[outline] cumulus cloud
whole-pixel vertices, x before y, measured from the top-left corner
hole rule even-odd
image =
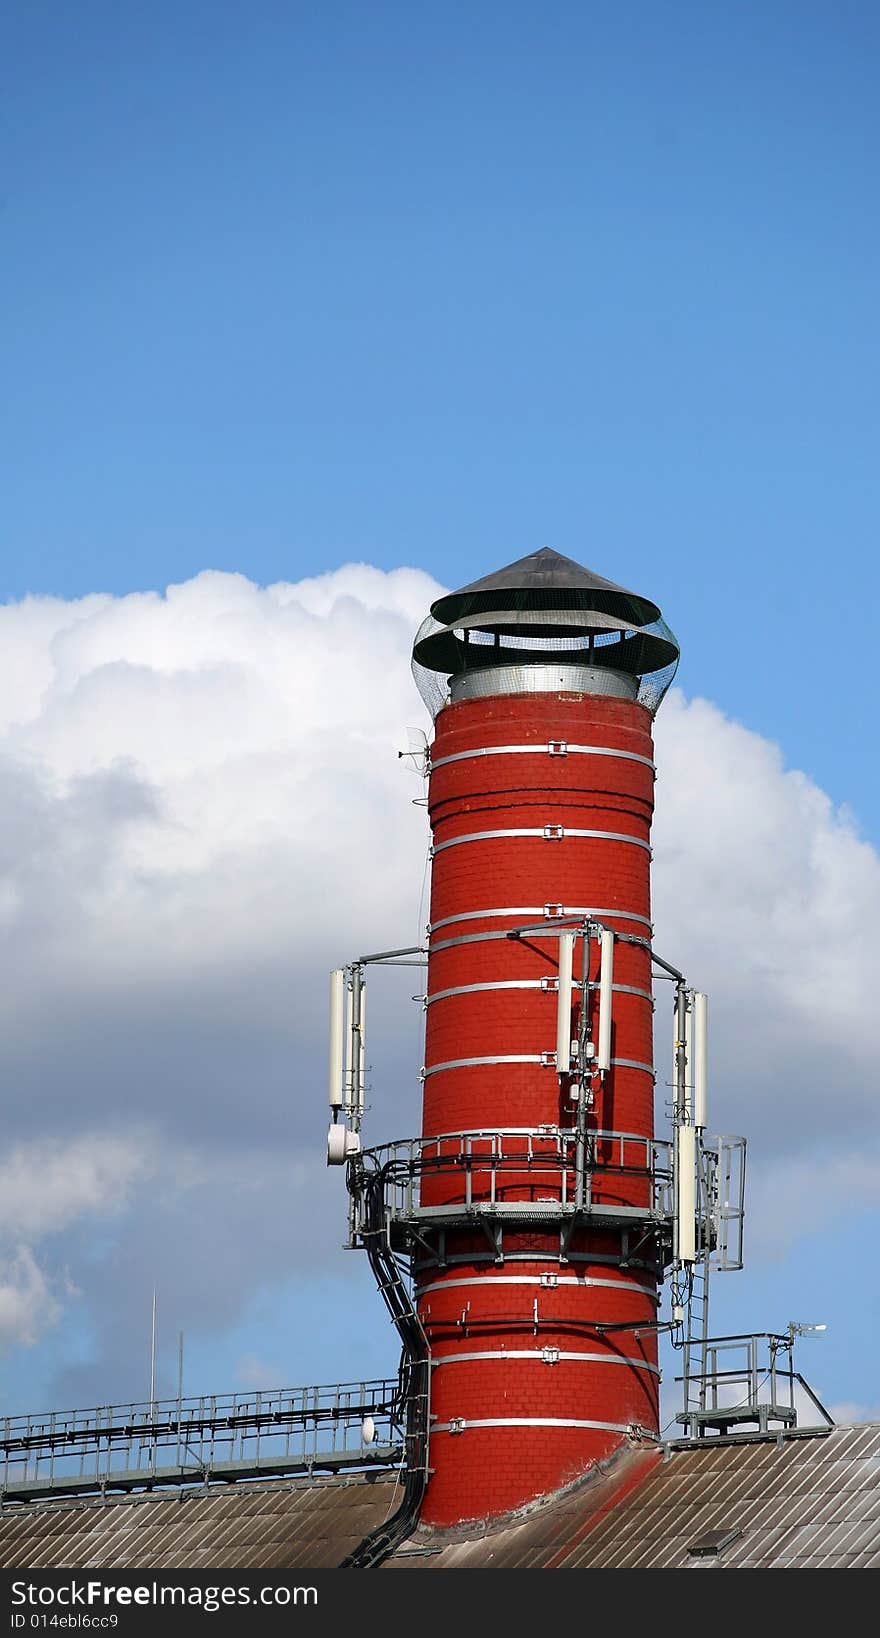
[[[439,588],[421,571],[352,565],[307,581],[261,588],[239,575],[205,573],[162,594],[29,600],[0,609],[0,1028],[4,1042],[7,1200],[0,1220],[20,1262],[0,1293],[6,1334],[31,1339],[62,1310],[87,1315],[91,1340],[65,1361],[58,1396],[127,1395],[134,1324],[154,1283],[192,1335],[233,1325],[256,1287],[282,1281],[305,1258],[340,1279],[344,1203],[340,1177],[323,1172],[325,972],[361,951],[419,941],[428,829],[417,782],[398,757],[412,727],[429,727],[408,672],[412,635]],[[659,776],[654,884],[657,945],[711,992],[715,1119],[726,1131],[745,1131],[786,1192],[794,1227],[815,1167],[843,1199],[850,1152],[874,1179],[877,1119],[871,1095],[877,952],[866,935],[880,906],[880,859],[807,776],[786,769],[780,750],[704,702],[672,693],[657,719]],[[421,1015],[400,975],[378,975],[371,988],[372,1136],[402,1135],[417,1128]]]
[[[123,1139],[93,1133],[63,1144],[53,1139],[15,1144],[0,1160],[0,1234],[16,1234],[31,1241],[55,1233],[87,1213],[113,1213],[126,1198],[136,1177],[150,1168],[149,1144],[136,1138]]]
[[[419,895],[427,844],[424,812],[409,801],[419,788],[396,756],[421,712],[407,669],[412,633],[438,588],[424,573],[354,565],[316,580],[261,589],[240,576],[207,573],[166,593],[64,600],[30,597],[0,614],[0,932],[5,978],[0,1007],[4,1044],[7,1153],[0,1155],[0,1233],[13,1258],[2,1309],[5,1337],[31,1341],[59,1316],[67,1264],[80,1271],[92,1335],[88,1357],[65,1363],[60,1396],[127,1395],[133,1343],[152,1284],[194,1332],[231,1324],[257,1285],[286,1278],[307,1247],[311,1266],[336,1258],[344,1231],[344,1204],[322,1165],[326,1099],[322,1043],[327,969],[360,949],[419,938]],[[389,1074],[418,1094],[418,1014],[405,1046],[388,1054]],[[378,1037],[385,1030],[381,993],[372,1009]]]
[[[56,1320],[60,1312],[59,1300],[50,1280],[38,1263],[32,1250],[26,1246],[18,1246],[10,1251],[7,1247],[3,1259],[3,1270],[0,1276],[0,1346],[17,1342],[31,1347]]]
[[[771,1068],[775,1079],[788,1063],[790,1087],[779,1087],[786,1114],[810,1116],[793,1089],[797,1073],[809,1054],[830,1089],[853,1060],[862,1060],[876,1033],[871,1004],[880,976],[880,952],[866,930],[880,909],[880,857],[860,835],[849,811],[839,808],[802,772],[786,769],[779,747],[727,718],[712,704],[672,693],[657,721],[657,753],[661,771],[655,832],[655,918],[658,936],[672,938],[683,956],[724,999],[728,1020],[734,1016],[748,1084]],[[839,1113],[861,1112],[861,1087],[855,1086]]]
[[[0,1348],[20,1342],[31,1347],[59,1318],[65,1300],[77,1291],[66,1271],[54,1257],[54,1271],[38,1259],[38,1247],[74,1225],[81,1226],[90,1219],[112,1217],[128,1199],[135,1181],[151,1170],[150,1144],[136,1134],[126,1139],[93,1133],[65,1142],[52,1137],[14,1144],[0,1156],[0,1322]]]
[[[832,1223],[854,1198],[870,1209],[877,1204],[880,1184],[880,1126],[876,1098],[876,995],[880,981],[880,950],[870,933],[880,912],[880,855],[860,834],[850,810],[836,806],[803,772],[786,768],[781,748],[728,718],[709,702],[672,693],[659,714],[656,730],[659,769],[655,831],[654,906],[656,948],[674,950],[676,961],[710,994],[713,1073],[712,1120],[719,1129],[746,1134],[750,1145],[748,1249],[759,1256],[777,1256],[807,1229]]]
[[[855,1401],[848,1400],[832,1403],[828,1408],[833,1421],[839,1426],[850,1426],[862,1423],[880,1421],[880,1405],[868,1406]]]

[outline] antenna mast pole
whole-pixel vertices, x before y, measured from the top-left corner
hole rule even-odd
[[[151,1339],[150,1358],[150,1397],[151,1415],[155,1414],[155,1363],[156,1341],[157,1299],[156,1287],[154,1287],[152,1297]]]

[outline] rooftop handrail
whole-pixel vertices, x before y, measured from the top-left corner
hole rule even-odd
[[[437,1154],[437,1164],[448,1163],[462,1157],[480,1163],[506,1157],[503,1145],[505,1139],[525,1139],[542,1144],[556,1143],[564,1158],[564,1151],[575,1148],[579,1136],[574,1129],[547,1125],[534,1127],[492,1127],[453,1131],[394,1140],[365,1149],[361,1158],[387,1163],[418,1156],[441,1145],[459,1144],[459,1154]],[[668,1140],[649,1137],[644,1134],[591,1128],[586,1134],[587,1145],[618,1144],[621,1156],[618,1165],[603,1159],[596,1168],[606,1170],[633,1169],[625,1160],[625,1146],[637,1145],[645,1154],[645,1171],[657,1172],[667,1169],[657,1164],[660,1159],[671,1155],[672,1144]],[[476,1143],[497,1144],[500,1140],[503,1148],[496,1154],[474,1154],[472,1146]],[[514,1162],[522,1162],[526,1156],[512,1148],[508,1157]],[[550,1162],[556,1157],[545,1151],[535,1158]]]
[[[271,1422],[275,1427],[306,1426],[342,1421],[361,1421],[365,1415],[392,1409],[399,1388],[396,1378],[314,1387],[159,1399],[139,1402],[131,1401],[66,1411],[26,1413],[0,1419],[0,1451],[45,1449],[120,1440],[143,1433],[155,1440],[181,1431],[220,1430],[237,1433]]]

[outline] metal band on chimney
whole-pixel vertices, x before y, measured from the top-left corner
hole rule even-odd
[[[555,822],[549,822],[543,827],[514,828],[485,831],[456,836],[433,846],[430,850],[432,857],[450,848],[468,843],[515,838],[532,838],[553,841],[561,841],[572,838],[610,841],[634,845],[651,853],[650,843],[632,834],[590,829],[570,828]]]
[[[473,1067],[512,1064],[533,1064],[545,1067],[555,1067],[554,1053],[549,1050],[543,1053],[471,1057],[447,1061],[432,1065],[423,1069],[423,1080],[437,1073]],[[612,1067],[630,1068],[642,1071],[654,1078],[655,1074],[653,1065],[635,1060],[613,1057],[610,1061]]]
[[[617,908],[604,908],[556,905],[545,905],[537,907],[502,907],[483,910],[471,910],[448,915],[430,924],[427,932],[432,933],[452,923],[466,920],[515,917],[542,918],[552,923],[574,917],[593,918],[619,918],[637,922],[650,927],[650,919],[642,914]]]
[[[456,1434],[472,1429],[516,1427],[557,1428],[573,1428],[599,1430],[631,1435],[634,1430],[634,1423],[617,1423],[594,1420],[545,1417],[523,1418],[510,1416],[509,1418],[455,1419],[449,1422],[436,1424],[431,1428],[432,1435],[442,1433]],[[660,1436],[651,1430],[640,1426],[638,1430],[641,1437],[657,1442]]]
[[[430,945],[430,955],[443,950],[466,944],[496,940],[509,940],[516,929],[497,931],[489,931],[462,935]],[[604,917],[643,923],[651,929],[652,925],[646,917],[620,910],[603,912]],[[529,929],[527,939],[529,943],[546,938],[555,938],[559,935],[538,929]],[[639,940],[639,945],[647,950],[650,946],[648,939]],[[454,920],[465,919],[456,917],[450,919]]]
[[[541,978],[506,980],[491,982],[484,982],[458,986],[439,991],[424,998],[426,1005],[463,994],[509,990],[536,990],[548,993]],[[613,984],[613,993],[630,994],[653,1003],[653,996],[651,992],[636,986]],[[580,980],[572,979],[571,988],[573,993],[579,992],[581,988]],[[591,981],[587,986],[590,991],[597,990],[597,985]]]
[[[558,1350],[550,1344],[550,1349],[555,1357],[551,1361],[546,1358],[546,1349],[472,1351],[447,1355],[437,1355],[432,1360],[432,1369],[436,1370],[445,1365],[456,1363],[491,1360],[522,1360],[540,1364],[569,1362],[624,1366],[659,1376],[660,1368],[643,1359],[608,1353],[569,1351]]]
[[[432,772],[444,766],[471,759],[506,754],[542,754],[557,757],[564,757],[571,754],[600,756],[623,759],[644,765],[655,773],[656,769],[652,758],[614,747],[574,744],[561,740],[539,745],[502,745],[472,749],[448,755],[430,763]]]
[[[420,1299],[430,1292],[475,1286],[531,1286],[544,1291],[551,1291],[559,1287],[574,1287],[582,1290],[594,1288],[609,1289],[619,1293],[635,1293],[649,1297],[654,1303],[659,1301],[655,1288],[627,1279],[609,1279],[593,1276],[579,1277],[553,1274],[551,1284],[548,1276],[536,1275],[497,1275],[439,1280],[420,1286],[418,1295]]]

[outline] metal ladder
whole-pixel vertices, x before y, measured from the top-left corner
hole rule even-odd
[[[706,1376],[708,1360],[709,1316],[709,1256],[706,1250],[694,1264],[690,1274],[686,1308],[685,1333],[683,1352],[683,1412],[702,1411],[706,1408]]]
[[[698,1148],[698,1220],[700,1224],[697,1247],[698,1255],[689,1273],[686,1303],[685,1332],[683,1350],[683,1412],[704,1411],[706,1407],[708,1356],[710,1271],[713,1248],[711,1227],[718,1182],[716,1161],[712,1151]]]

